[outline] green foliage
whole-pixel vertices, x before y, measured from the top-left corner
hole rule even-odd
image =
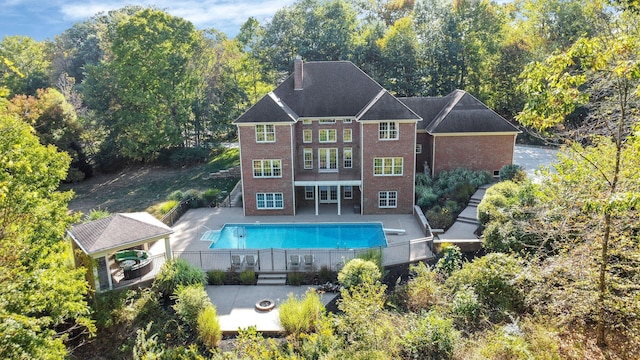
[[[420,261],[419,263],[410,266],[410,271],[413,276],[400,291],[404,294],[407,308],[413,312],[419,312],[423,310],[428,310],[434,306],[438,305],[441,300],[442,293],[439,285],[437,281],[437,273]]]
[[[169,158],[170,164],[174,167],[179,167],[188,166],[192,165],[199,164],[206,162],[209,158],[211,151],[210,149],[202,147],[181,147],[176,149],[172,149]]]
[[[435,204],[439,196],[435,193],[433,188],[431,186],[421,185],[416,186],[417,205],[423,208],[427,208]]]
[[[241,284],[246,285],[254,285],[257,283],[257,279],[255,271],[250,269],[247,269],[242,271],[239,275],[239,277]]]
[[[203,206],[204,204],[202,198],[202,192],[198,190],[194,189],[190,189],[186,191],[185,191],[183,195],[184,197],[184,201],[188,202],[190,208],[198,208]]]
[[[373,262],[378,268],[379,269],[381,274],[385,273],[384,272],[384,268],[382,264],[383,257],[381,249],[376,248],[374,249],[368,249],[365,251],[357,255],[358,258],[367,261]]]
[[[207,284],[206,274],[200,269],[191,265],[184,259],[179,258],[167,261],[160,270],[153,283],[152,288],[156,291],[160,292],[164,297],[168,297],[174,294],[180,285],[184,286],[191,285],[198,285],[203,286]]]
[[[186,198],[185,197],[184,193],[180,190],[175,190],[168,195],[166,199],[169,200],[177,201],[179,202]]]
[[[300,286],[303,282],[304,278],[304,274],[300,272],[291,272],[287,274],[287,284],[293,286]]]
[[[492,221],[497,221],[501,223],[504,223],[506,219],[504,214],[501,210],[516,203],[518,199],[517,197],[519,186],[515,183],[511,181],[503,181],[492,186],[487,190],[484,197],[478,207],[478,217],[481,225],[485,225]]]
[[[448,208],[442,208],[437,205],[427,211],[425,215],[429,223],[432,228],[447,229],[453,224],[454,220],[452,211]]]
[[[175,291],[175,293],[172,298],[175,302],[173,308],[178,316],[187,324],[194,328],[197,326],[198,315],[208,306],[212,306],[210,300],[204,288],[201,284],[194,284],[185,286],[179,285]]]
[[[208,305],[197,315],[197,333],[198,339],[209,351],[217,348],[222,338],[222,333],[217,315],[216,308],[212,305]]]
[[[377,265],[373,262],[357,258],[354,258],[346,263],[342,270],[338,274],[338,281],[343,287],[348,289],[364,282],[377,282],[381,279],[382,275]]]
[[[452,244],[446,243],[441,245],[441,257],[436,264],[435,269],[437,272],[446,276],[450,276],[453,271],[459,270],[462,266],[462,254],[459,247]]]
[[[86,268],[75,268],[73,264],[73,253],[65,234],[71,223],[79,221],[79,216],[68,213],[67,204],[73,194],[58,191],[60,182],[65,178],[70,160],[68,155],[57,152],[54,147],[41,145],[32,128],[12,115],[7,115],[0,109],[0,157],[2,164],[0,168],[0,208],[3,215],[0,220],[0,299],[3,328],[0,333],[0,358],[43,358],[64,356],[64,345],[68,338],[68,332],[75,328],[93,334],[96,328],[90,317],[91,311],[86,301],[90,288],[85,280]]]
[[[136,334],[135,345],[133,349],[133,360],[142,360],[161,359],[163,356],[165,348],[158,340],[158,334],[150,334],[152,323],[149,323],[145,329],[139,329]]]
[[[499,172],[499,177],[500,181],[504,181],[509,180],[517,183],[523,181],[526,177],[526,173],[523,167],[519,165],[515,164],[507,164],[502,167]]]
[[[206,189],[202,194],[202,199],[205,206],[217,205],[218,200],[221,196],[221,190],[219,189]]]
[[[111,215],[108,210],[96,209],[91,209],[88,215],[87,216],[87,221],[93,221],[102,219],[110,216]]]
[[[209,285],[222,285],[224,284],[225,276],[225,271],[221,270],[212,270],[207,272],[207,277]]]
[[[481,305],[473,288],[469,286],[463,286],[454,293],[449,310],[456,325],[464,329],[468,329],[474,326],[477,322],[481,314]]]
[[[484,312],[499,319],[505,316],[506,312],[522,310],[524,303],[524,293],[519,283],[524,275],[524,270],[520,260],[514,256],[498,253],[492,253],[476,259],[472,262],[465,263],[461,269],[452,273],[446,281],[446,285],[451,289],[453,294],[468,285],[473,289],[483,307]]]
[[[454,328],[452,320],[444,318],[435,311],[429,311],[418,316],[417,318],[410,321],[409,328],[402,336],[402,354],[403,358],[416,359],[450,359],[453,354],[454,347],[460,336],[459,332]]]
[[[318,322],[320,322],[325,310],[324,306],[317,292],[313,291],[307,291],[303,299],[298,299],[290,293],[288,299],[278,305],[279,309],[279,321],[286,334],[299,338],[304,333],[308,334],[316,331]]]
[[[332,270],[328,267],[324,265],[323,265],[318,272],[318,278],[320,283],[322,284],[329,283],[327,282],[333,283],[337,281],[337,272],[336,272]]]

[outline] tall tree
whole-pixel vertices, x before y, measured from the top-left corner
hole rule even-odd
[[[6,36],[0,43],[0,57],[3,57],[11,62],[13,67],[19,70],[19,73],[0,67],[0,78],[2,78],[3,83],[10,91],[10,95],[22,94],[31,95],[35,95],[37,89],[46,88],[50,86],[50,82],[49,71],[50,61],[46,42],[38,42],[31,38],[26,36]]]
[[[70,159],[66,154],[60,153],[52,146],[44,146],[40,144],[31,127],[12,114],[0,110],[0,197],[0,357],[8,359],[21,359],[28,358],[51,359],[64,358],[66,353],[65,342],[83,331],[94,332],[94,328],[86,300],[88,285],[84,278],[85,269],[75,269],[72,264],[72,256],[69,243],[64,239],[66,227],[77,219],[68,213],[67,204],[73,194],[57,191],[60,181],[65,178]]]
[[[113,107],[113,122],[109,127],[116,146],[123,156],[136,160],[151,160],[158,156],[160,150],[184,145],[184,133],[192,116],[191,105],[195,96],[195,75],[192,71],[191,60],[197,53],[197,33],[191,23],[158,10],[144,9],[117,26],[112,49],[114,58],[109,64],[108,69],[113,75],[117,106]]]
[[[385,70],[383,74],[385,80],[382,83],[386,88],[398,96],[409,97],[414,96],[420,93],[420,83],[418,47],[417,39],[411,18],[407,17],[399,20],[392,26],[387,31],[384,37],[379,40],[378,44],[381,49],[383,60],[383,66]]]

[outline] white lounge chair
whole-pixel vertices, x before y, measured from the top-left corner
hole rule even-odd
[[[244,259],[245,265],[245,267],[251,269],[255,268],[256,264],[256,261],[254,255],[246,255]]]
[[[314,256],[309,254],[308,255],[304,255],[304,265],[309,268],[313,266],[314,260]]]
[[[293,269],[297,269],[300,265],[301,261],[300,256],[301,255],[294,254],[290,255],[289,266],[289,267]]]
[[[243,260],[240,255],[231,255],[231,263],[232,267],[236,267],[236,268],[241,266]]]

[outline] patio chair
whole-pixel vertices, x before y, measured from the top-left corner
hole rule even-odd
[[[251,269],[255,268],[256,264],[256,261],[254,255],[246,255],[244,259],[245,265],[246,268]]]
[[[314,256],[310,254],[306,254],[308,255],[304,255],[304,263],[305,267],[309,268],[313,266],[314,260]]]
[[[236,268],[241,266],[242,264],[242,259],[240,255],[231,255],[231,265]]]
[[[301,262],[300,255],[295,254],[291,254],[289,260],[289,267],[293,269],[297,269],[300,265]]]

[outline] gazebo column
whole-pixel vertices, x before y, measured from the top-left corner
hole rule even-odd
[[[315,195],[314,197],[315,201],[315,215],[319,215],[319,187],[318,185],[314,185],[314,189]]]
[[[111,274],[109,263],[109,256],[105,254],[104,259],[106,266],[107,276],[109,288],[109,290],[112,290],[113,288],[113,280]],[[97,275],[97,269],[94,269],[94,275]],[[98,276],[96,281],[98,282],[98,287],[99,285],[99,276]]]
[[[170,243],[170,237],[166,237],[165,239],[164,237],[165,251],[165,255],[167,260],[170,260],[172,257],[172,253]]]
[[[337,184],[337,215],[341,215],[341,188],[340,184]]]

